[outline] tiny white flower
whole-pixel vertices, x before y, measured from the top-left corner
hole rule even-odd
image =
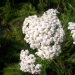
[[[73,35],[72,33],[72,38],[75,39],[75,32]]]
[[[75,44],[75,42],[72,43]]]

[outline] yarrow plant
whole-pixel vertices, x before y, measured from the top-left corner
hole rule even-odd
[[[68,25],[69,23],[68,29],[72,30],[71,31],[71,34],[74,41],[73,44],[75,44],[75,23],[73,22],[69,22]]]
[[[22,29],[23,33],[24,35],[25,33],[25,37],[24,40],[28,43],[30,44],[30,48],[34,49],[33,50],[37,49],[37,52],[35,52],[36,55],[40,57],[42,58],[40,59],[49,59],[51,60],[55,57],[53,56],[58,56],[61,52],[61,43],[62,43],[64,39],[64,34],[65,36],[64,31],[62,27],[61,23],[57,16],[57,15],[59,12],[55,9],[50,9],[45,12],[44,13],[41,17],[37,17],[37,15],[26,17],[28,18],[25,18]],[[26,69],[25,73],[27,71]]]

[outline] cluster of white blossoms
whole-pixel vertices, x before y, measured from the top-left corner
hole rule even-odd
[[[57,16],[57,13],[60,13],[55,9],[50,9],[45,12],[44,13],[41,17],[39,17],[36,15],[30,16],[26,18],[25,18],[22,29],[23,34],[25,34],[25,36],[24,40],[29,44],[30,44],[30,48],[34,49],[32,50],[37,49],[37,52],[34,53],[40,57],[42,58],[40,59],[51,59],[49,60],[53,59],[54,56],[58,56],[61,52],[61,43],[63,42],[64,38],[64,31],[62,27],[61,23]],[[41,72],[41,66],[42,68],[41,64],[36,64],[35,66],[36,57],[32,54],[28,55],[29,51],[27,50],[23,51],[25,50],[22,50],[20,56],[21,63],[20,64],[21,68],[20,69],[25,72],[29,72],[33,74],[36,74]]]
[[[28,43],[29,43],[31,48],[33,49],[37,49],[38,50],[35,54],[42,58],[43,59],[53,59],[54,56],[58,56],[59,54],[60,52],[61,54],[61,43],[63,42],[64,38],[64,31],[62,27],[61,23],[57,16],[57,13],[60,13],[55,9],[50,9],[45,12],[44,13],[41,17],[37,17],[37,15],[26,17],[28,18],[25,18],[22,29],[23,33],[24,35],[25,33],[25,37],[24,40]]]
[[[68,29],[72,30],[71,31],[72,37],[74,40],[73,44],[75,44],[75,23],[73,22],[69,22],[68,25],[69,23]]]
[[[23,49],[20,54],[20,60],[21,60],[20,64],[21,68],[20,69],[25,72],[29,72],[33,74],[36,74],[41,72],[41,66],[42,68],[41,64],[35,64],[37,65],[34,64],[36,59],[36,57],[32,54],[28,55],[29,53],[29,51],[27,50],[24,51]]]

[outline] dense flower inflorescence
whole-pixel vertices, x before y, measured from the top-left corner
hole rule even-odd
[[[73,44],[75,44],[75,23],[71,22],[67,23],[69,24],[68,29],[72,30],[71,31],[72,37],[74,40]]]
[[[57,13],[60,13],[55,9],[50,9],[45,12],[44,13],[41,17],[37,17],[37,15],[26,17],[28,18],[25,18],[23,25],[22,30],[25,35],[25,36],[24,40],[28,43],[29,43],[31,48],[34,49],[38,48],[37,49],[38,51],[34,54],[36,54],[43,59],[53,59],[54,56],[58,56],[59,54],[60,52],[61,54],[61,45],[60,47],[61,43],[62,41],[63,43],[64,37],[64,31],[62,27],[61,23],[57,16]]]
[[[21,68],[20,69],[25,72],[29,72],[33,74],[36,74],[41,72],[41,66],[42,68],[41,64],[35,64],[37,65],[34,64],[36,59],[36,57],[32,54],[28,55],[29,53],[29,51],[27,50],[24,51],[23,49],[20,54],[20,58],[21,62],[20,64]]]

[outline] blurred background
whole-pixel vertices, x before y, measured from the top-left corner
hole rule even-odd
[[[63,28],[65,31],[65,39],[62,45],[62,52],[59,56],[54,58],[52,61],[46,60],[41,60],[39,57],[38,60],[36,63],[41,63],[43,65],[43,69],[41,74],[38,75],[75,75],[75,45],[73,45],[73,40],[70,34],[70,32],[67,28],[68,26],[68,22],[73,21],[71,22],[75,22],[75,0],[19,0],[21,1],[17,0],[0,0],[0,75],[32,75],[29,73],[25,73],[20,70],[20,65],[19,67],[20,59],[20,51],[23,49],[29,49],[31,53],[35,53],[31,50],[33,49],[30,49],[29,44],[27,44],[24,40],[24,35],[22,33],[22,27],[24,19],[29,16],[36,14],[36,15],[40,16],[47,10],[51,8],[56,9],[61,13],[58,16],[63,26]]]

